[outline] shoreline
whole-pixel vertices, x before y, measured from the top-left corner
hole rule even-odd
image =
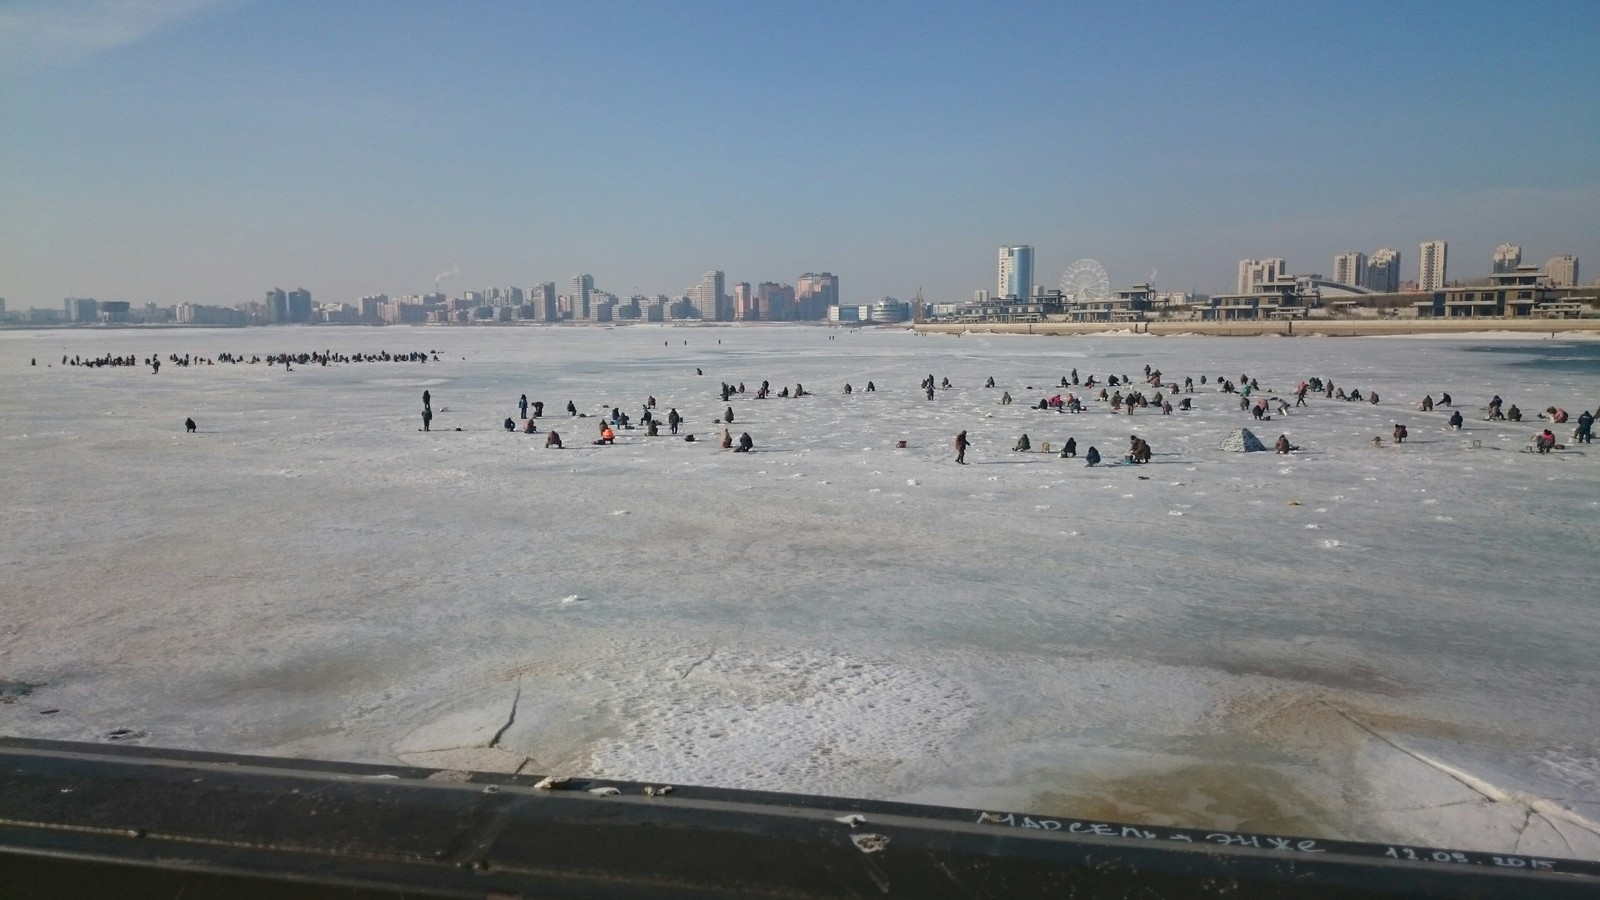
[[[1456,320],[1304,320],[1291,324],[1287,322],[1187,322],[1110,323],[919,323],[912,326],[913,331],[926,334],[953,334],[968,333],[1067,336],[1103,334],[1174,336],[1274,336],[1289,337],[1312,336],[1337,337],[1479,334],[1490,332],[1537,334],[1579,333],[1600,334],[1600,319],[1551,319],[1547,320],[1464,318]]]

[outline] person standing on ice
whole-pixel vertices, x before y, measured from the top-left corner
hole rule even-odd
[[[422,398],[424,403],[424,407],[431,409],[431,396],[429,391],[425,389],[422,395]]]
[[[527,413],[529,402],[525,394],[522,394],[519,400],[519,411],[521,419],[528,419]]]
[[[966,465],[965,454],[969,445],[967,433],[964,429],[955,437],[954,444],[956,452],[956,463]]]
[[[675,435],[679,432],[679,427],[682,421],[682,417],[675,408],[670,408],[667,420],[669,427],[670,433]]]
[[[426,432],[430,431],[430,427],[433,414],[430,407],[426,406],[422,412],[423,429],[422,430]]]
[[[1574,443],[1592,443],[1592,433],[1594,417],[1591,412],[1584,410],[1580,414],[1576,421],[1576,428],[1574,434]]]

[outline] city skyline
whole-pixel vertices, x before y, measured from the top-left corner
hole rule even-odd
[[[675,293],[713,268],[756,284],[780,272],[835,271],[856,303],[887,295],[959,300],[995,284],[994,247],[1017,240],[1034,247],[1033,283],[1051,289],[1074,259],[1099,259],[1121,289],[1159,270],[1162,289],[1223,293],[1234,287],[1237,260],[1268,255],[1315,273],[1348,248],[1411,247],[1443,235],[1452,246],[1452,277],[1475,277],[1508,238],[1531,260],[1600,255],[1600,110],[1571,100],[1596,88],[1585,36],[1600,30],[1600,5],[1550,1],[1519,11],[1524,55],[1505,56],[1505,12],[1485,3],[1300,6],[1151,4],[1084,15],[1043,3],[964,8],[890,3],[801,9],[714,3],[609,7],[390,4],[375,6],[194,0],[137,4],[22,0],[0,16],[0,193],[0,294],[12,308],[59,308],[63,297],[118,297],[138,303],[235,303],[259,297],[260,284],[295,283],[326,299],[429,292],[443,271],[465,284],[535,285],[587,271],[618,295]],[[1330,52],[1272,75],[1210,62],[1242,32],[1311,35]],[[807,66],[741,67],[737,49],[775,44],[806,48]],[[1001,20],[1017,27],[1012,63],[973,42]],[[1252,124],[1270,117],[1273,127],[1308,135],[1290,145],[1252,140]],[[1527,128],[1513,155],[1482,131]],[[1361,121],[1357,132],[1331,132],[1328,121]],[[1371,42],[1372,19],[1382,18],[1387,42]]]

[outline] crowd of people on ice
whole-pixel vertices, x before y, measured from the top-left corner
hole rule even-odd
[[[163,363],[174,367],[213,366],[218,364],[283,366],[287,369],[295,365],[303,366],[356,363],[415,363],[440,362],[438,351],[407,351],[368,353],[338,354],[325,350],[306,353],[284,353],[247,355],[224,352],[211,357],[171,353],[163,360],[160,355],[147,356],[107,354],[99,357],[62,356],[60,365],[92,368],[115,367],[150,367],[153,374],[158,374]],[[31,363],[37,366],[37,358]]]

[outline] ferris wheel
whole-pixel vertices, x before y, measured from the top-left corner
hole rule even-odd
[[[1101,264],[1092,259],[1080,259],[1069,266],[1061,280],[1061,292],[1065,300],[1076,303],[1080,303],[1111,300],[1112,294],[1108,273]]]

